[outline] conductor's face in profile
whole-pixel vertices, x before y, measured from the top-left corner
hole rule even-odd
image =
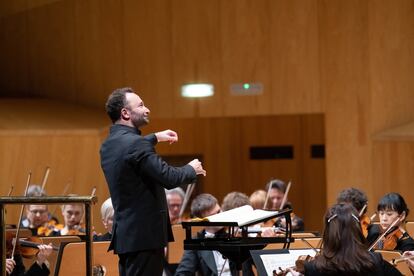
[[[149,123],[149,117],[150,111],[144,104],[144,103],[138,95],[134,93],[127,93],[125,97],[126,97],[127,104],[121,111],[121,115],[124,120],[129,121],[131,122],[134,127],[138,129],[143,126]]]

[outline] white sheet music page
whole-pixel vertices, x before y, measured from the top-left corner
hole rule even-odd
[[[225,212],[206,217],[210,222],[234,222],[238,223],[238,226],[244,226],[252,223],[259,222],[278,214],[278,211],[269,211],[257,209],[255,210],[249,205],[245,205]]]
[[[261,259],[266,270],[267,275],[273,275],[273,271],[275,270],[279,272],[281,267],[282,271],[283,270],[289,267],[295,266],[295,262],[299,256],[308,255],[314,257],[317,253],[312,249],[297,249],[293,250],[289,250],[289,253],[273,254],[264,254],[260,255]],[[286,274],[290,276],[290,273]]]

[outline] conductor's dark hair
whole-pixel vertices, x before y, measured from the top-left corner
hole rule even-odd
[[[400,216],[404,211],[407,218],[409,211],[409,210],[406,203],[404,199],[400,194],[396,193],[389,193],[382,197],[379,202],[377,207],[377,211],[388,211],[386,210],[396,211]]]
[[[127,104],[126,97],[126,93],[136,93],[133,89],[129,87],[124,87],[126,88],[119,88],[113,91],[109,96],[105,106],[106,111],[108,115],[113,123],[120,119],[121,115],[121,111]]]

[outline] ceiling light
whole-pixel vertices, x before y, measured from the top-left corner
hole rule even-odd
[[[214,87],[212,84],[204,83],[196,83],[192,84],[186,84],[182,86],[181,91],[181,95],[184,97],[205,97],[212,96],[214,93]]]

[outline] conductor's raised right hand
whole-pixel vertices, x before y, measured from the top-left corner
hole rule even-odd
[[[200,175],[206,176],[206,171],[203,169],[202,164],[198,159],[195,159],[188,163],[188,164],[193,167],[197,175],[202,174]]]

